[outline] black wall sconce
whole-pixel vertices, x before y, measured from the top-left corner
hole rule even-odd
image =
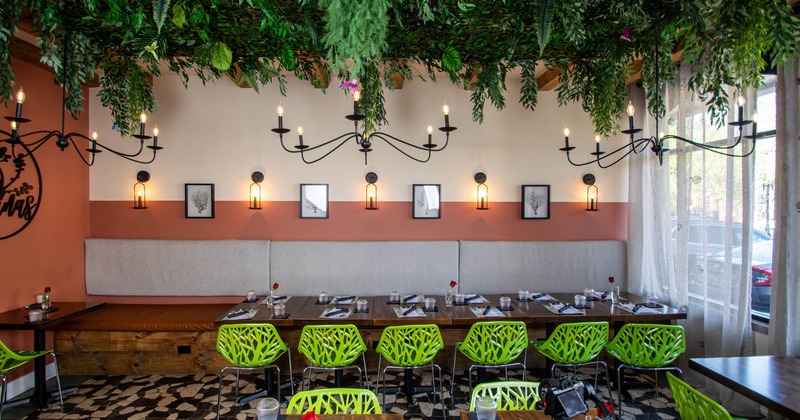
[[[249,208],[253,210],[261,209],[262,193],[260,183],[264,180],[264,176],[262,172],[256,171],[251,174],[251,179],[253,182],[250,187]]]
[[[146,196],[146,188],[144,184],[150,180],[150,176],[149,172],[145,171],[139,171],[136,176],[137,183],[134,184],[133,189],[133,209],[147,209]]]
[[[365,208],[368,210],[378,210],[378,201],[377,186],[374,184],[377,182],[378,178],[377,174],[373,172],[366,173],[365,179],[367,183],[366,189],[365,204]]]
[[[479,172],[474,175],[474,179],[477,184],[476,204],[478,210],[488,210],[488,187],[485,183],[487,179],[486,173]]]
[[[587,211],[598,211],[599,192],[598,188],[595,184],[596,179],[593,174],[587,174],[583,176],[583,183],[587,185],[586,208]]]

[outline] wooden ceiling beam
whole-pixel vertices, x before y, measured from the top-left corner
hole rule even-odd
[[[558,87],[560,83],[558,77],[562,70],[559,66],[548,70],[537,78],[537,85],[539,91],[548,91],[553,90]]]

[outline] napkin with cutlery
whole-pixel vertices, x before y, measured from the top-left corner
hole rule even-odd
[[[471,304],[477,304],[488,303],[488,300],[481,295],[479,294],[466,294],[465,297],[465,302]]]
[[[424,296],[422,295],[413,294],[411,295],[403,295],[401,296],[401,300],[403,303],[414,304],[420,303],[424,301]]]
[[[618,303],[618,307],[628,312],[636,314],[649,314],[658,313],[658,311],[653,309],[649,308],[643,304],[636,304],[629,302],[625,303]]]
[[[426,315],[422,309],[415,305],[409,307],[405,307],[399,306],[393,308],[398,318],[409,318],[426,317]]]
[[[476,317],[480,318],[487,317],[505,317],[506,315],[500,310],[493,306],[488,306],[484,307],[470,307],[470,309]]]
[[[349,305],[355,303],[355,302],[358,298],[358,296],[337,296],[333,299],[332,303],[335,305]]]
[[[537,293],[533,292],[529,294],[529,299],[537,301],[552,301],[556,300],[553,297],[546,293]]]
[[[349,318],[350,314],[350,308],[338,308],[332,307],[334,308],[326,308],[320,316],[320,318],[337,319],[345,318]]]
[[[571,304],[556,303],[552,303],[544,307],[555,314],[564,315],[573,314],[584,314],[584,311],[574,308]]]
[[[225,317],[224,320],[243,320],[252,319],[258,311],[258,309],[240,309],[229,312]]]

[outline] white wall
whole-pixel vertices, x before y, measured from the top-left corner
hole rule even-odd
[[[474,172],[482,171],[487,174],[491,201],[518,201],[521,184],[551,184],[551,201],[584,201],[586,189],[580,180],[583,174],[591,172],[597,176],[601,202],[627,202],[627,163],[603,171],[594,166],[572,167],[558,148],[563,146],[563,128],[569,125],[572,144],[580,148],[572,153],[576,160],[586,159],[594,148],[593,129],[587,114],[577,105],[557,107],[556,92],[540,92],[538,106],[534,112],[523,109],[519,102],[519,81],[510,76],[508,82],[507,107],[502,113],[487,105],[484,124],[480,125],[471,121],[470,92],[452,84],[443,76],[438,84],[416,80],[406,82],[403,90],[385,91],[388,124],[383,130],[418,144],[426,142],[426,125],[438,127],[444,123],[440,108],[446,99],[451,111],[451,124],[460,128],[451,135],[449,148],[434,155],[427,164],[414,163],[381,141],[375,142],[367,167],[354,144],[347,144],[323,161],[312,165],[303,164],[298,155],[291,155],[281,149],[277,135],[269,130],[277,125],[276,108],[281,101],[285,109],[284,124],[293,130],[302,124],[306,143],[315,144],[343,133],[353,125],[342,117],[352,111],[352,102],[338,87],[339,81],[333,80],[327,94],[312,88],[308,82],[290,77],[287,97],[281,97],[276,83],[261,89],[260,95],[251,89],[242,89],[226,78],[204,86],[195,78],[185,90],[177,76],[166,73],[155,80],[154,91],[159,103],[158,111],[148,120],[148,133],[156,123],[161,131],[158,142],[165,147],[153,164],[145,165],[133,164],[103,152],[91,170],[91,200],[130,200],[136,171],[147,169],[152,177],[147,186],[149,200],[184,200],[183,183],[216,183],[216,200],[246,201],[251,171],[258,170],[265,174],[264,199],[279,201],[299,200],[299,183],[329,183],[331,201],[357,201],[363,199],[365,172],[374,171],[379,175],[380,200],[410,201],[412,183],[440,183],[444,201],[472,201],[475,196]],[[101,140],[130,150],[138,142],[131,138],[123,139],[111,129],[110,112],[101,106],[96,89],[90,91],[90,126],[99,132]],[[604,150],[620,146],[625,140],[620,137],[604,143]],[[296,130],[287,136],[289,148],[297,143]]]

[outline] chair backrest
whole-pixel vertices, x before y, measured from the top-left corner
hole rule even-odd
[[[544,342],[536,345],[537,350],[550,359],[557,363],[584,363],[594,359],[603,349],[608,342],[609,328],[608,322],[602,321],[600,322],[585,322],[560,324],[556,328]]]
[[[351,365],[367,348],[357,327],[351,324],[340,324],[338,325],[308,325],[303,328],[298,346],[298,352],[303,355],[313,364],[320,367],[341,367]]]
[[[526,327],[523,321],[487,321],[474,323],[470,328],[464,340],[458,347],[459,351],[476,363],[486,365],[498,365],[510,363],[519,357],[529,344]]]
[[[721,405],[712,400],[669,372],[666,375],[681,419],[688,420],[700,420],[709,419],[730,420],[731,416]]]
[[[472,392],[469,411],[474,411],[477,397],[487,396],[497,401],[497,409],[505,411],[520,410],[534,410],[535,403],[541,399],[538,392],[539,386],[539,382],[519,381],[499,381],[501,382],[482,383],[476,386]]]
[[[379,401],[374,392],[366,389],[350,388],[330,388],[296,392],[287,405],[286,414],[303,414],[311,410],[318,414],[326,415],[335,414],[382,414]]]
[[[239,367],[258,367],[273,364],[275,360],[287,351],[288,347],[272,324],[227,324],[219,327],[217,341],[217,351],[230,363]]]
[[[391,365],[400,366],[418,366],[428,364],[444,346],[443,340],[438,326],[431,324],[422,324],[418,325],[391,326],[384,329],[381,335],[376,351],[385,358]]]
[[[686,350],[685,335],[683,327],[675,325],[647,324],[639,324],[631,323],[623,326],[613,339],[606,347],[607,352],[627,365],[649,368],[666,366],[673,361]]]

